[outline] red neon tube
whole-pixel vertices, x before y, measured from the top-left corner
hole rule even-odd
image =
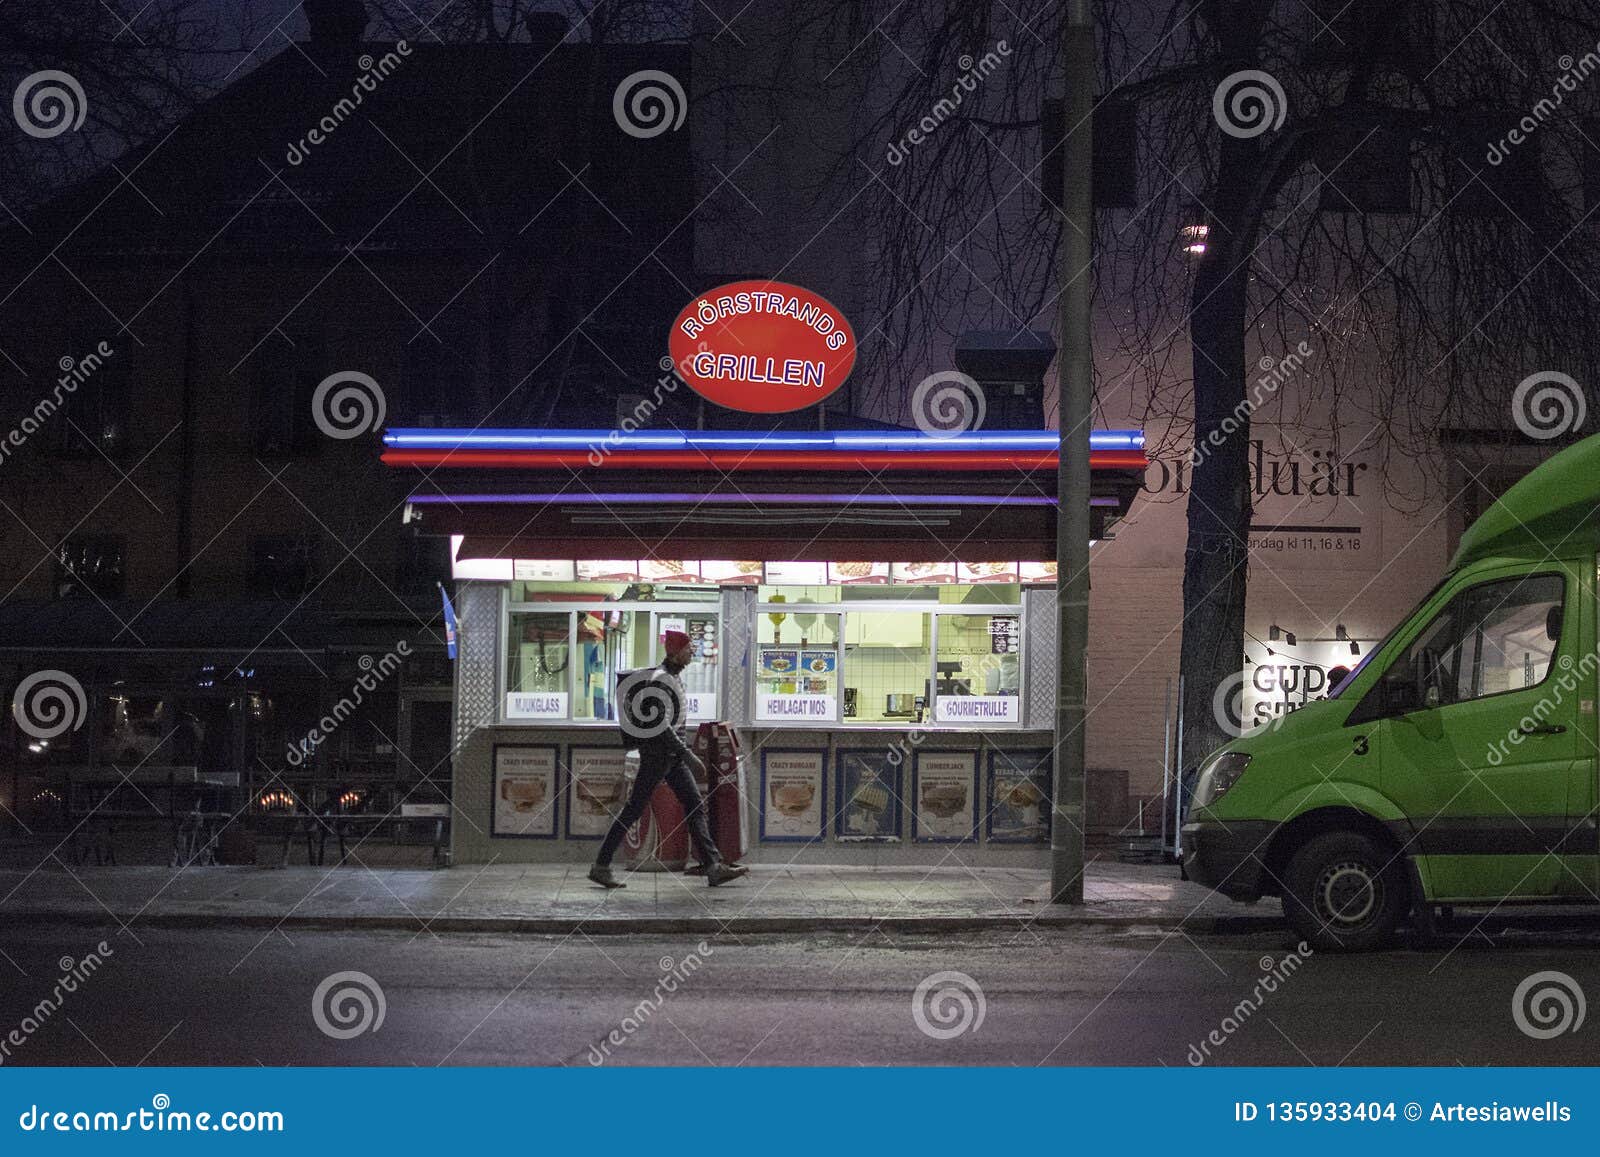
[[[706,451],[619,451],[593,459],[588,451],[556,451],[387,450],[380,459],[389,466],[524,469],[712,469],[729,472],[771,470],[829,470],[1036,471],[1057,468],[1057,454],[1050,452],[960,452]],[[1090,451],[1090,469],[1143,469],[1148,461],[1141,451]]]

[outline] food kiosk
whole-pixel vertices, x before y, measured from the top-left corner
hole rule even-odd
[[[937,863],[958,851],[964,864],[1042,864],[1048,843],[1055,670],[1056,433],[1049,431],[984,431],[945,436],[898,430],[781,433],[395,429],[385,433],[385,463],[425,473],[405,512],[426,533],[451,536],[460,637],[455,686],[454,860],[587,860],[624,797],[624,755],[615,718],[618,674],[659,661],[661,634],[675,628],[696,639],[697,661],[683,674],[689,723],[724,721],[741,737],[753,861]],[[1140,431],[1096,431],[1091,438],[1092,512],[1096,538],[1129,508],[1146,465]]]

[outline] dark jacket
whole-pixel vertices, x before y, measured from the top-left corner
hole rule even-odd
[[[683,687],[678,678],[663,666],[620,673],[619,682],[619,713],[624,746],[629,749],[638,748],[642,760],[659,761],[683,760],[688,762],[693,753],[684,740],[682,730],[686,712]]]

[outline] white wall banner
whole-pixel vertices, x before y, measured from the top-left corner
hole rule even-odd
[[[1250,554],[1272,570],[1337,568],[1365,572],[1377,571],[1382,565],[1381,529],[1384,508],[1380,478],[1370,442],[1360,442],[1360,431],[1351,432],[1337,446],[1331,439],[1307,436],[1293,429],[1257,421],[1252,425],[1248,456],[1253,510],[1249,538]],[[1117,553],[1122,564],[1181,566],[1187,533],[1186,516],[1193,461],[1186,445],[1153,456],[1147,469],[1143,494],[1135,503],[1133,519],[1118,529]]]

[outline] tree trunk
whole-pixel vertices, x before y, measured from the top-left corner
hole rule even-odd
[[[1183,624],[1180,669],[1184,677],[1184,737],[1180,768],[1191,769],[1230,737],[1228,709],[1237,712],[1247,584],[1247,549],[1251,507],[1248,459],[1250,428],[1246,402],[1245,325],[1249,243],[1242,228],[1240,234],[1211,248],[1196,275],[1191,305],[1195,423],[1183,589]],[[1212,223],[1212,238],[1229,226]]]
[[[1260,181],[1271,182],[1271,168],[1264,163],[1260,138],[1223,132],[1214,185],[1205,203],[1207,232],[1192,291],[1189,322],[1193,364],[1194,429],[1183,590],[1183,626],[1180,664],[1184,729],[1178,771],[1193,768],[1238,730],[1228,710],[1239,711],[1248,567],[1248,533],[1252,510],[1249,471],[1250,414],[1246,399],[1245,335],[1250,267],[1264,196]],[[1231,3],[1203,0],[1202,20],[1219,39],[1221,51],[1213,69],[1218,82],[1242,69],[1256,68],[1260,33],[1272,0]]]

